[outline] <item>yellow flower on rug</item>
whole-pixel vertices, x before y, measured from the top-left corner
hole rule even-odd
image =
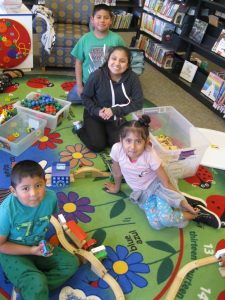
[[[85,166],[93,166],[94,163],[89,159],[93,159],[97,157],[97,155],[89,150],[87,147],[80,143],[77,144],[73,145],[75,146],[70,145],[65,148],[67,149],[61,152],[60,153],[60,160],[61,162],[65,162],[70,161],[70,167],[73,168],[80,164],[84,165]]]

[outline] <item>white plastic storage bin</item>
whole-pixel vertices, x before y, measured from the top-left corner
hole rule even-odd
[[[195,127],[181,114],[174,108],[170,106],[163,107],[145,108],[144,109],[133,114],[133,118],[136,119],[143,114],[147,114],[151,118],[150,129],[150,137],[153,147],[156,151],[161,159],[166,170],[169,174],[176,178],[183,178],[192,176],[196,173],[197,169],[206,150],[210,143],[202,133]],[[170,150],[164,147],[157,139],[161,135],[163,135],[171,138],[174,144],[178,146],[178,149]]]
[[[19,112],[16,116],[9,120],[0,127],[0,150],[2,150],[10,153],[13,155],[18,156],[28,148],[41,137],[43,136],[44,132],[44,128],[46,127],[47,121],[36,117],[34,115],[23,112]],[[11,137],[14,137],[17,136],[13,141]]]
[[[42,112],[33,110],[33,109],[28,108],[21,105],[21,101],[17,101],[15,105],[16,109],[17,107],[18,112],[23,111],[36,116],[45,120],[47,120],[47,125],[45,126],[53,130],[56,129],[57,126],[61,124],[62,120],[66,118],[69,112],[69,108],[71,104],[72,103],[61,99],[55,98],[55,99],[57,102],[58,103],[64,107],[60,110],[54,115],[49,114]],[[35,99],[35,96],[38,95],[42,95],[42,94],[34,92],[30,92],[26,97],[26,98],[31,100]]]

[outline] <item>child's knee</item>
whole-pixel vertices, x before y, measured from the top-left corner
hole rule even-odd
[[[30,299],[30,295],[32,295],[32,299],[39,299],[40,295],[44,298],[42,299],[47,299],[49,292],[47,279],[45,275],[43,273],[39,272],[32,272],[32,273],[28,275],[22,276],[18,287],[21,295],[23,299],[27,300]],[[28,283],[27,278],[29,278],[29,282]]]
[[[79,260],[77,256],[70,254],[72,253],[67,252],[64,258],[62,270],[61,273],[62,271],[61,275],[64,271],[65,273],[64,275],[69,277],[73,275],[77,270],[79,266]]]

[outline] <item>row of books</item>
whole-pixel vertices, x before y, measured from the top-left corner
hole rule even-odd
[[[146,36],[141,34],[136,44],[136,47],[145,51],[145,56],[155,64],[160,67],[166,69],[171,69],[172,67],[174,52],[173,50],[158,42],[157,42]]]
[[[116,0],[95,0],[95,4],[94,2],[95,5],[104,4],[111,6],[116,6]]]
[[[140,30],[144,31],[151,35],[157,39],[161,41],[165,38],[162,37],[166,37],[167,40],[170,40],[173,32],[174,32],[175,28],[175,25],[167,22],[156,17],[148,14],[147,13],[143,13],[142,16],[141,26]]]
[[[168,21],[172,21],[175,17],[176,14],[180,8],[184,4],[179,1],[175,1],[167,0],[164,1],[160,0],[146,0],[144,4],[144,10],[146,10],[146,11],[159,16],[162,18],[167,20]]]
[[[114,11],[113,14],[113,20],[111,28],[114,29],[128,29],[130,26],[133,16],[133,14],[132,13],[128,13],[125,11]]]
[[[213,107],[223,113],[225,118],[225,71],[223,72],[217,72],[213,71],[215,72],[210,72],[200,92],[213,101]],[[193,80],[198,68],[198,66],[194,64],[189,61],[185,60],[182,69],[180,73],[180,77],[191,83]]]

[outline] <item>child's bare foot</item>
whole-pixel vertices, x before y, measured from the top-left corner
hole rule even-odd
[[[193,220],[198,217],[198,212],[196,209],[196,214],[193,214],[187,211],[182,211],[184,218],[184,220],[190,221],[188,220]]]

